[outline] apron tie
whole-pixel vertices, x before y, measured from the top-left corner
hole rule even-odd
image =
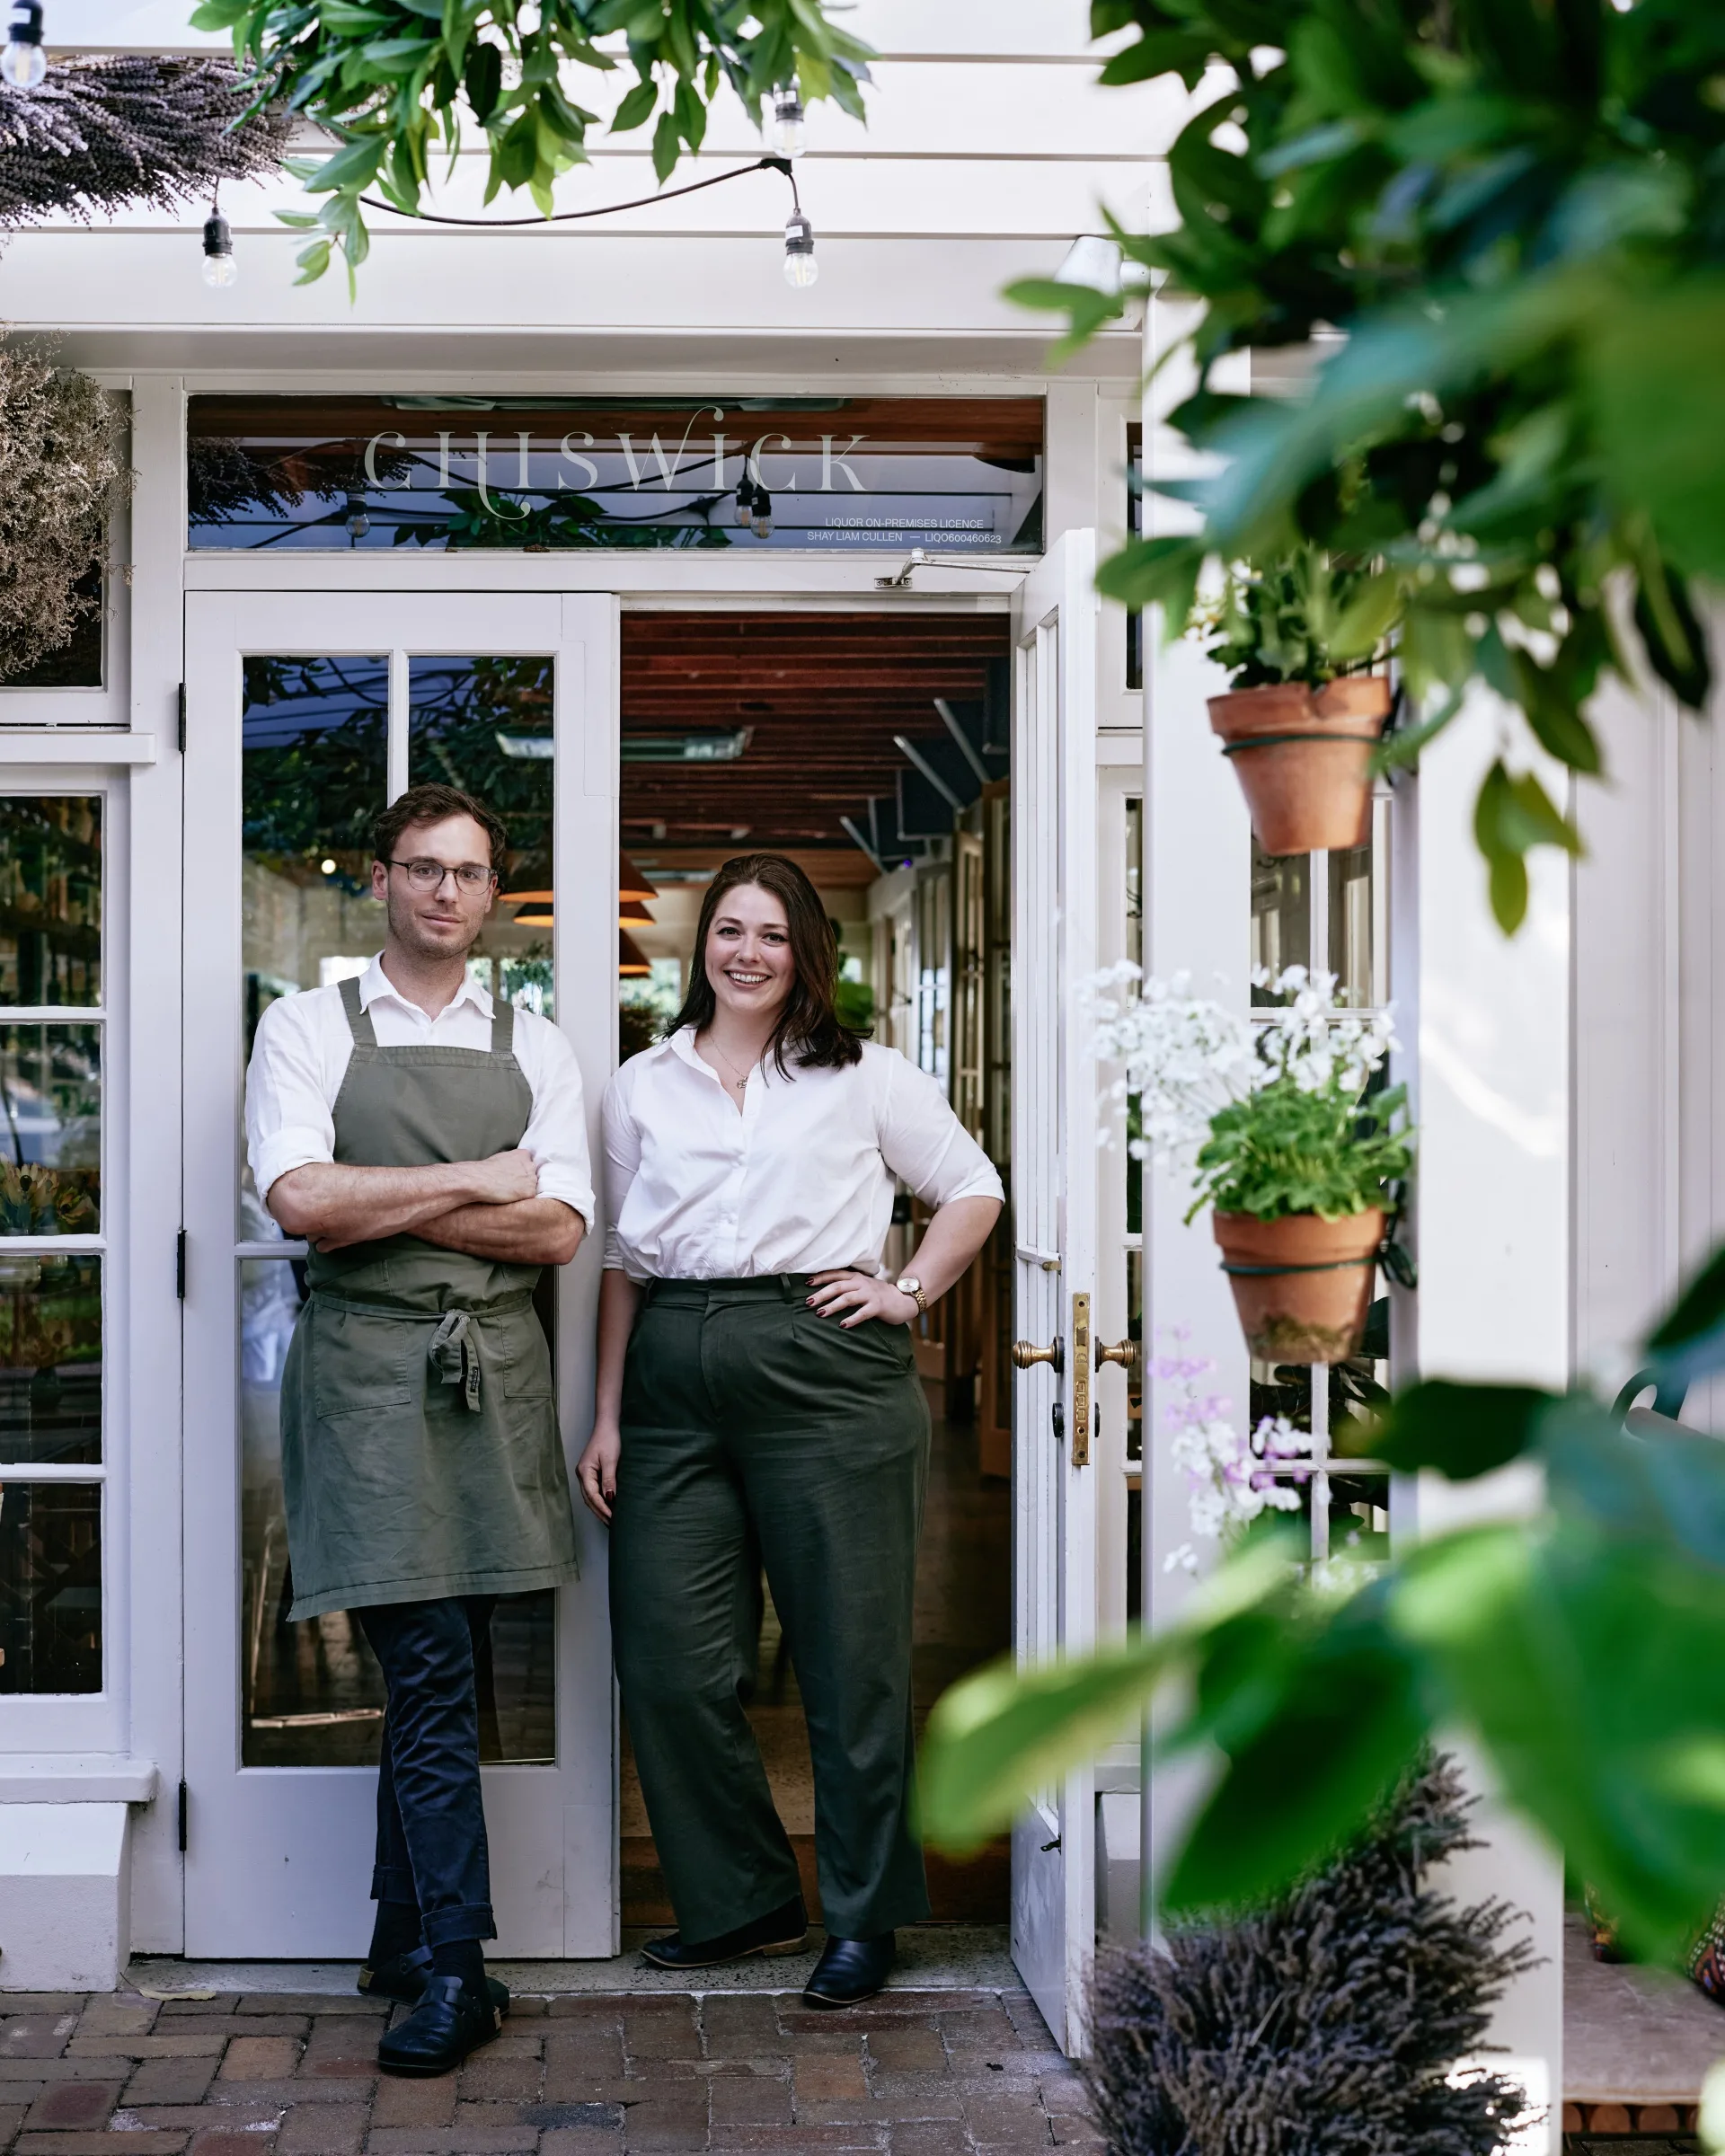
[[[481,1410],[481,1374],[476,1338],[472,1335],[472,1313],[458,1309],[445,1313],[428,1348],[428,1357],[446,1384],[464,1384],[464,1404],[470,1411]]]

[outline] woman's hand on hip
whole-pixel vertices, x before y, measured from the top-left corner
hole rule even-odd
[[[620,1432],[615,1425],[601,1425],[597,1426],[577,1464],[577,1475],[584,1500],[591,1511],[608,1525],[616,1496],[618,1468],[622,1448]]]
[[[849,1312],[839,1319],[843,1329],[850,1330],[871,1318],[894,1325],[907,1325],[919,1315],[919,1306],[913,1297],[899,1291],[889,1280],[872,1277],[850,1269],[819,1273],[812,1277],[809,1306],[824,1318]]]

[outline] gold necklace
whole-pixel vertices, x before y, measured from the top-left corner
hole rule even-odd
[[[732,1082],[739,1093],[745,1093],[749,1074],[740,1072],[725,1052],[718,1047],[717,1042],[709,1035],[709,1044],[733,1074]]]

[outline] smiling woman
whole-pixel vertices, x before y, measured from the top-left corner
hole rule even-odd
[[[892,1966],[895,1928],[929,1915],[922,1859],[910,1825],[912,1597],[931,1429],[909,1328],[969,1268],[1001,1210],[1000,1179],[931,1080],[837,1018],[838,951],[831,924],[808,874],[785,857],[758,853],[729,861],[707,888],[697,928],[690,988],[668,1039],[623,1065],[606,1099],[609,1234],[602,1295],[596,1428],[578,1470],[588,1505],[612,1526],[612,1604],[616,1664],[647,1809],[679,1929],[643,1949],[659,1966],[687,1971],[800,1945],[808,1921],[799,1869],[738,1692],[739,1596],[763,1560],[809,1712],[826,1948],[803,1995],[810,2006],[839,2009],[874,1995]],[[894,1282],[882,1265],[899,1177],[935,1210],[912,1271]]]

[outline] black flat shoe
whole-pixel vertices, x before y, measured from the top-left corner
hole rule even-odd
[[[356,1989],[364,1995],[414,2005],[420,2001],[432,1969],[433,1958],[430,1948],[423,1946],[373,1966],[362,1963],[358,1973]],[[508,1987],[496,1978],[488,1976],[487,1983],[491,2001],[500,2013],[508,2014],[511,2001]]]
[[[800,1895],[751,1922],[707,1941],[686,1942],[678,1931],[642,1945],[643,1957],[655,1966],[675,1971],[699,1969],[755,1955],[771,1956],[795,1953],[803,1946],[808,1919]]]
[[[434,2076],[454,2070],[474,2049],[497,2037],[503,2015],[489,1999],[482,1999],[464,1986],[459,1975],[432,1975],[428,1979],[422,1997],[411,2014],[383,2037],[378,2047],[378,2064],[387,2072],[407,2076]]]
[[[855,1940],[830,1938],[802,1993],[803,2005],[817,2010],[836,2010],[853,2006],[874,1996],[882,1989],[896,1956],[896,1935],[891,1931],[868,1939]]]

